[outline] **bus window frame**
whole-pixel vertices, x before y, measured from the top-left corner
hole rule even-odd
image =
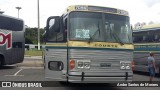
[[[64,39],[64,32],[65,30],[64,29],[63,16],[52,16],[47,19],[46,31],[45,42],[52,43],[63,43],[67,41]],[[59,28],[58,29],[53,31],[54,34],[57,35],[56,38],[57,38],[58,35],[57,34],[62,34],[63,39],[61,40],[56,40],[58,39],[54,40],[47,40],[49,39],[48,36],[50,33],[48,32],[49,28],[49,21],[52,19],[58,19],[58,23],[55,23],[59,26],[55,28]],[[54,21],[57,22],[57,20]],[[54,28],[53,26],[52,28]]]
[[[146,33],[145,35],[147,36],[148,39],[149,37],[149,41],[144,41],[144,42],[141,40],[140,42],[139,40],[135,42],[133,39],[134,43],[151,43],[155,42],[153,43],[158,43],[160,39],[160,34],[159,35],[157,34],[159,38],[159,39],[155,40],[155,31],[156,31],[160,30],[160,29],[156,29],[156,27],[154,30],[150,30],[149,28],[149,30],[141,31],[133,32],[134,34],[133,35],[137,33],[138,33],[138,34],[143,32],[148,33],[149,31],[148,37]],[[143,38],[144,35],[138,35]],[[134,38],[135,38],[135,36],[133,36]],[[136,35],[136,39],[137,37]],[[152,41],[151,42],[151,40],[152,40]]]
[[[106,13],[104,12],[94,12],[94,11],[91,13],[101,13],[102,25],[104,25],[105,21],[106,17],[105,19],[105,15]],[[73,11],[69,12],[68,18],[69,17],[67,24],[68,22],[68,29],[70,29],[70,24],[69,26],[70,22],[70,17],[71,19],[70,15],[71,13],[78,12],[87,12],[85,11]],[[71,34],[70,31],[72,30],[68,30],[68,37],[69,35],[68,39],[72,41],[75,41],[73,40],[78,41],[83,41],[87,42],[87,40],[76,40],[71,38]],[[130,36],[131,41],[130,39],[129,41],[131,42],[129,43],[124,43],[127,44],[133,44],[133,37],[132,39],[133,35]],[[125,16],[128,17],[129,20],[127,21],[130,22],[130,17],[129,16]],[[131,28],[129,28],[130,30],[131,35],[132,34],[133,30],[132,32]],[[106,34],[104,34],[102,35],[106,37]],[[113,43],[119,43],[117,42],[110,42]],[[109,42],[107,41],[101,41],[104,42]],[[130,24],[129,22],[129,26],[132,26]],[[100,41],[95,41],[98,42],[102,42]],[[109,13],[107,13],[107,14],[111,14]],[[104,27],[101,28],[104,29]],[[103,30],[102,32],[104,32]],[[113,15],[114,15],[114,14],[113,13]]]

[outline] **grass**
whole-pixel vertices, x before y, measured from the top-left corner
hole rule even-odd
[[[30,51],[25,51],[25,56],[42,56],[42,51],[40,50],[41,51],[35,50],[28,50]]]

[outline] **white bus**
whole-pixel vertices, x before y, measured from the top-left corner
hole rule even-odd
[[[160,75],[160,24],[159,26],[155,25],[152,25],[148,26],[148,27],[137,30],[133,30],[133,39],[135,48],[134,55],[134,65],[135,63],[134,71],[148,72],[148,64],[147,59],[149,55],[150,52],[154,52],[155,54],[156,65],[157,69],[156,73]]]
[[[9,16],[0,14],[0,66],[4,65],[8,65],[13,64],[20,63],[22,62],[24,58],[25,36],[25,31],[23,19],[22,21],[21,19]]]
[[[49,17],[47,21],[46,32],[45,36],[46,38],[46,43],[44,52],[45,70],[45,77],[50,78],[57,81],[62,81],[76,83],[102,83],[132,81],[133,74],[131,66],[131,63],[133,59],[133,49],[134,49],[132,41],[132,31],[130,28],[129,16],[127,11],[122,10],[113,8],[96,6],[84,5],[74,5],[76,6],[71,6],[67,8],[65,12],[60,16],[55,16]]]

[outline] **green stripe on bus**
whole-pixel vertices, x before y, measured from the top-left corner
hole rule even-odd
[[[79,49],[92,50],[108,50],[121,51],[133,51],[135,50],[129,49],[124,49],[110,48],[99,48],[85,47],[68,47],[68,49]],[[46,46],[47,49],[67,49],[67,47],[59,46]]]
[[[160,51],[133,51],[136,52],[141,52],[144,53],[142,52],[146,53],[153,52],[160,53]]]
[[[45,48],[50,49],[67,49],[67,47],[63,46],[45,46]]]

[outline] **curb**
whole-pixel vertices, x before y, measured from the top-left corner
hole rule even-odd
[[[28,57],[24,57],[24,59],[22,63],[18,63],[17,66],[24,67],[43,67],[44,65],[44,63],[41,56],[26,56]]]
[[[25,59],[23,60],[28,59],[37,59],[42,60],[42,56],[27,56],[23,58]]]
[[[43,67],[44,65],[42,61],[37,61],[39,62],[35,61],[37,62],[31,61],[26,62],[24,61],[23,63],[19,63],[17,64],[18,66],[31,67]]]
[[[31,55],[26,55],[23,57],[31,57]]]

